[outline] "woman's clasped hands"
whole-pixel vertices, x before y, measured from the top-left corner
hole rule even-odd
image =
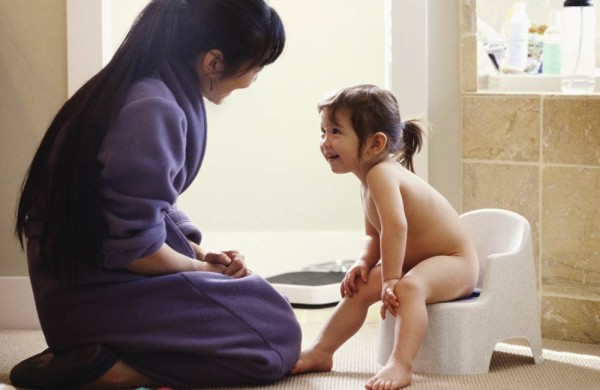
[[[205,251],[197,244],[191,241],[189,242],[194,251],[196,258],[195,264],[196,262],[195,270],[200,271],[220,273],[233,278],[241,278],[253,274],[246,266],[244,255],[237,250],[215,251]]]
[[[234,278],[239,278],[244,277],[252,273],[246,266],[244,255],[236,250],[229,250],[221,252],[207,252],[202,260],[211,266],[215,266],[215,271]]]

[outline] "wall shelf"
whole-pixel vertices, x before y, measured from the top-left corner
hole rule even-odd
[[[555,93],[562,94],[561,87],[561,76],[557,75],[531,74],[511,75],[500,74],[496,76],[490,75],[480,76],[478,82],[478,91],[483,92],[514,93]],[[596,76],[596,87],[595,92],[598,93],[600,86],[600,77]]]

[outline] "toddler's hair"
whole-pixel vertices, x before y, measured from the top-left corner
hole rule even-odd
[[[421,148],[424,134],[424,130],[419,124],[420,120],[410,120],[403,122],[401,119],[397,100],[391,92],[371,84],[364,84],[342,89],[319,103],[318,107],[319,113],[324,109],[328,110],[329,121],[337,125],[336,118],[337,112],[344,109],[350,110],[350,120],[359,139],[359,152],[362,150],[369,136],[378,132],[384,133],[388,138],[387,147],[390,155],[394,155],[397,161],[406,168],[414,173],[413,157]]]

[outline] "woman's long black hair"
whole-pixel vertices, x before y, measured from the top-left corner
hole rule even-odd
[[[218,48],[223,54],[225,64],[224,77],[229,76],[272,63],[280,56],[285,44],[285,32],[279,15],[262,0],[153,0],[143,10],[109,63],[73,95],[57,113],[42,140],[23,183],[16,213],[16,234],[23,248],[26,235],[26,224],[30,218],[42,223],[39,250],[45,265],[58,276],[75,281],[79,274],[81,262],[97,262],[101,254],[101,244],[105,231],[99,187],[100,164],[97,159],[99,149],[108,129],[116,118],[131,84],[138,80],[155,72],[164,62],[173,60],[192,65],[194,59],[199,55]],[[44,215],[30,215],[40,209]]]

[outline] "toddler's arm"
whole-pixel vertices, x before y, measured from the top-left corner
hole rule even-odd
[[[359,278],[366,283],[367,281],[369,270],[375,266],[378,262],[380,257],[379,247],[379,235],[377,231],[365,217],[365,236],[363,248],[358,258],[348,271],[340,286],[341,293],[342,297],[348,296],[350,297],[359,291],[355,281]]]
[[[401,191],[401,185],[396,178],[392,166],[385,164],[378,164],[370,170],[367,176],[367,186],[378,214],[380,225],[380,248],[382,264],[382,280],[400,279],[402,275],[403,264],[407,243],[408,228]]]

